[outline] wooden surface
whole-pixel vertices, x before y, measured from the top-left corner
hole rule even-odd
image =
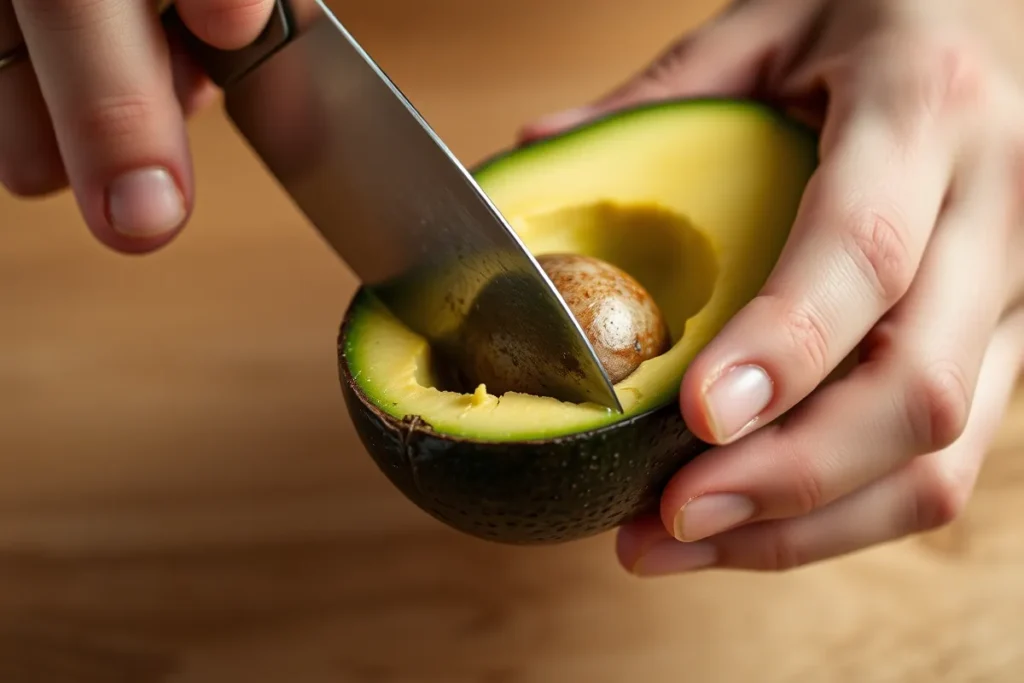
[[[335,379],[334,332],[354,281],[305,224],[214,110],[192,125],[200,192],[198,212],[186,234],[163,253],[140,259],[111,254],[88,238],[67,196],[36,203],[0,198],[0,677],[2,683],[277,683],[563,683],[704,681],[789,683],[1021,681],[1024,676],[1024,397],[1016,401],[964,519],[940,532],[783,576],[715,573],[648,582],[630,579],[614,562],[611,535],[556,549],[513,549],[484,544],[445,529],[407,504],[370,464],[347,421]],[[546,110],[582,101],[630,73],[677,32],[707,15],[714,5],[673,0],[518,2],[376,0],[345,3],[344,17],[463,159],[471,162],[507,144],[519,123]]]

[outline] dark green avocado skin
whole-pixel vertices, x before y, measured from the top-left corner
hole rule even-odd
[[[551,544],[576,540],[611,530],[636,517],[658,511],[660,493],[677,470],[710,447],[688,432],[676,401],[610,426],[551,440],[506,443],[470,441],[432,432],[430,426],[414,418],[400,421],[381,411],[359,392],[344,353],[348,314],[338,335],[339,376],[347,409],[363,445],[386,477],[415,505],[450,527],[475,537],[508,544]]]

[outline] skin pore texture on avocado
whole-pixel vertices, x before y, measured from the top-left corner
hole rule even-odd
[[[666,352],[649,359],[615,385],[624,414],[591,404],[571,404],[548,398],[511,392],[501,395],[441,390],[428,343],[400,324],[366,293],[357,296],[345,342],[345,353],[361,391],[384,412],[399,420],[412,414],[441,434],[480,440],[517,441],[549,438],[604,426],[674,400],[685,368],[695,355],[763,284],[784,243],[804,185],[815,164],[815,142],[807,132],[759,104],[723,101],[690,101],[647,107],[618,114],[577,131],[515,151],[486,163],[475,171],[475,177],[535,256],[569,252],[596,257],[626,272],[643,286],[665,318],[671,344]]]

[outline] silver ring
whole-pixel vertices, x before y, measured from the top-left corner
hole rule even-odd
[[[17,46],[7,51],[0,54],[0,72],[9,67],[15,66],[23,62],[28,61],[29,56],[26,44],[22,43]]]

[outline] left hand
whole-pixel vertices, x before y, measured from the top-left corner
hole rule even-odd
[[[776,570],[799,566],[947,524],[962,511],[1006,406],[1024,357],[1024,244],[1020,230],[1024,195],[1024,87],[1019,56],[1011,55],[1024,20],[1020,4],[1006,0],[745,0],[688,36],[638,77],[593,105],[549,117],[526,128],[524,139],[551,134],[622,107],[670,96],[756,96],[796,110],[822,124],[821,164],[807,188],[788,244],[764,288],[695,359],[682,382],[682,412],[693,434],[717,446],[679,472],[663,492],[660,518],[637,522],[619,530],[619,561],[639,575],[654,575],[717,567]],[[860,363],[841,380],[818,386],[856,348]]]

